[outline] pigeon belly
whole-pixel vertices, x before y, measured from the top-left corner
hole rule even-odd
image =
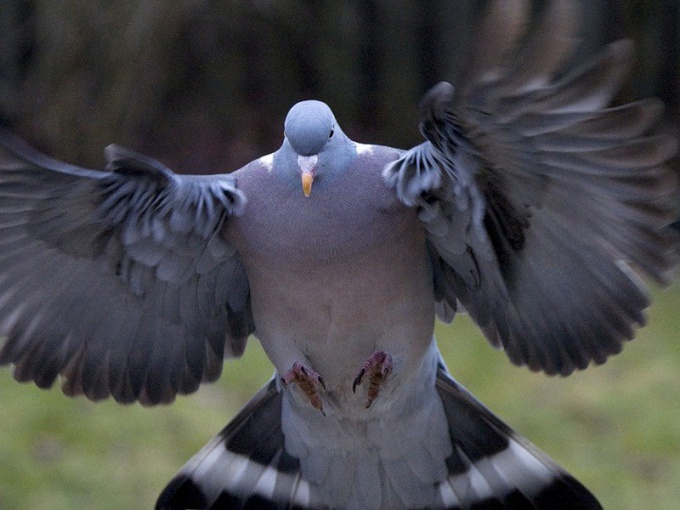
[[[253,176],[239,176],[239,183],[249,201],[243,216],[231,222],[229,234],[237,246],[249,278],[252,308],[256,327],[255,334],[280,374],[286,373],[297,360],[317,371],[324,379],[328,392],[341,406],[344,400],[358,401],[352,393],[352,381],[363,361],[375,351],[385,349],[393,356],[395,379],[409,379],[411,367],[404,360],[422,358],[430,346],[434,324],[434,298],[423,229],[414,211],[394,202],[377,168],[372,181],[363,174],[363,193],[349,193],[347,189],[353,180],[349,174],[345,182],[315,183],[311,196],[306,199],[299,188],[293,193],[266,172],[251,172]],[[270,207],[270,203],[285,204],[286,212]],[[342,202],[350,195],[353,201]]]

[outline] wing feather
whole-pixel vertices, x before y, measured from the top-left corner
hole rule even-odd
[[[111,396],[123,403],[139,400],[146,405],[172,401],[177,393],[194,392],[201,382],[215,380],[220,374],[223,355],[239,356],[254,326],[250,310],[248,281],[236,251],[223,236],[223,227],[229,216],[241,214],[245,199],[230,176],[200,177],[178,176],[154,160],[116,146],[106,148],[107,172],[91,171],[49,159],[6,132],[0,132],[0,331],[6,338],[0,353],[0,364],[14,364],[14,377],[21,381],[33,381],[40,387],[50,387],[61,374],[65,393],[97,400]]]
[[[662,108],[658,100],[649,99],[614,107],[607,106],[621,86],[632,60],[632,44],[628,41],[613,42],[591,60],[572,70],[564,69],[574,38],[573,2],[548,2],[515,58],[498,59],[485,55],[481,63],[471,63],[473,72],[465,74],[456,88],[444,82],[432,88],[421,101],[421,131],[428,141],[408,151],[384,169],[386,181],[405,204],[417,206],[428,235],[437,299],[454,309],[459,300],[493,345],[504,348],[512,362],[549,373],[566,375],[593,362],[600,363],[621,350],[623,342],[632,338],[636,327],[644,325],[649,296],[636,270],[666,284],[676,259],[678,240],[667,227],[677,215],[671,199],[679,184],[666,163],[678,150],[673,138],[653,132]],[[508,33],[515,33],[519,21],[512,19],[507,30],[499,30],[501,40],[488,47],[508,49]],[[500,7],[491,1],[489,19],[502,19]],[[478,66],[496,69],[483,80]],[[555,41],[571,41],[565,47]]]

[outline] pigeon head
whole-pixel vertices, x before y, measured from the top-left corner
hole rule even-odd
[[[304,194],[308,197],[311,193],[312,183],[322,165],[320,158],[326,153],[337,147],[340,140],[344,138],[340,129],[330,108],[324,102],[313,100],[307,100],[295,104],[290,110],[286,118],[284,127],[286,140],[297,156],[297,169],[300,174]]]

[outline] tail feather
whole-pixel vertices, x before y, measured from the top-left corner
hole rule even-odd
[[[449,426],[454,452],[447,460],[449,476],[438,488],[444,508],[451,510],[504,508],[521,509],[602,509],[601,505],[589,491],[536,447],[520,436],[498,418],[464,388],[453,380],[442,365],[439,370],[436,383],[437,390],[442,400]]]
[[[250,510],[270,509],[277,510],[321,508],[308,482],[301,478],[299,461],[285,452],[283,434],[281,430],[281,395],[273,379],[259,391],[229,424],[185,465],[159,496],[155,510],[219,509]]]
[[[588,490],[533,445],[517,434],[450,377],[442,365],[438,370],[436,388],[446,414],[453,451],[446,461],[449,477],[437,484],[437,499],[429,508],[439,510],[471,510],[512,509],[518,510],[601,509],[600,505]],[[271,509],[280,510],[329,508],[322,501],[319,490],[301,475],[299,461],[286,452],[281,427],[281,393],[273,380],[263,387],[230,424],[187,463],[165,489],[158,500],[156,510],[217,509]]]

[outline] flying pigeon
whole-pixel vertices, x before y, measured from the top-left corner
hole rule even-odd
[[[454,85],[439,82],[420,103],[420,129],[426,141],[408,150],[356,143],[345,135],[328,105],[314,99],[297,103],[287,113],[282,147],[228,175],[179,176],[153,159],[114,145],[106,148],[106,172],[84,169],[47,158],[5,131],[0,136],[0,331],[5,337],[0,363],[14,365],[14,378],[47,388],[60,376],[65,394],[153,405],[167,402],[219,377],[224,359],[242,355],[249,334],[257,336],[277,372],[225,429],[181,469],[158,498],[157,509],[513,509],[601,508],[593,495],[549,458],[497,418],[449,375],[433,338],[435,315],[448,322],[464,308],[494,346],[504,349],[513,363],[551,374],[567,375],[616,354],[644,321],[649,299],[639,273],[667,283],[676,246],[665,227],[675,217],[669,198],[676,188],[673,174],[663,164],[677,151],[673,139],[652,132],[662,108],[655,99],[608,107],[631,63],[631,43],[617,41],[580,67],[564,70],[574,44],[571,2],[549,2],[530,31],[522,2],[496,1],[479,24],[470,63]]]

